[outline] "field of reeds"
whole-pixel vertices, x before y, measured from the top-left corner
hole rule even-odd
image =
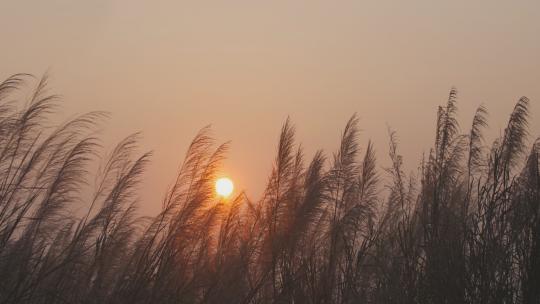
[[[226,202],[215,197],[214,186],[217,171],[225,156],[227,145],[216,145],[206,128],[194,137],[169,191],[163,195],[161,212],[155,217],[140,217],[136,206],[139,183],[149,162],[149,154],[135,155],[137,135],[127,137],[111,150],[102,148],[94,130],[105,113],[88,113],[56,127],[50,127],[50,116],[57,106],[56,97],[47,94],[45,78],[34,87],[27,85],[30,75],[15,75],[0,83],[0,303],[434,303],[540,303],[540,176],[538,158],[540,144],[527,145],[529,100],[524,97],[517,101],[502,136],[493,143],[486,143],[482,135],[487,125],[487,110],[479,107],[470,126],[458,126],[456,115],[457,91],[451,90],[445,104],[439,108],[433,146],[420,165],[418,174],[405,174],[395,133],[389,131],[389,154],[375,155],[372,144],[359,148],[357,119],[354,115],[344,126],[340,145],[334,154],[319,152],[311,159],[306,159],[296,140],[293,124],[288,120],[282,128],[272,171],[262,198],[255,200],[240,194]],[[381,171],[375,159],[390,158],[392,166]],[[84,191],[90,185],[94,192]]]

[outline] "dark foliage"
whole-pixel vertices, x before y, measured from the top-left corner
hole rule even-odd
[[[83,115],[56,127],[46,127],[56,104],[56,97],[46,94],[46,78],[41,79],[26,103],[16,100],[30,75],[14,75],[0,85],[0,303],[442,303],[540,303],[540,201],[539,142],[526,151],[529,100],[523,96],[517,103],[502,136],[487,148],[481,131],[487,126],[487,110],[481,106],[475,114],[469,134],[461,134],[457,119],[457,91],[452,88],[446,105],[438,109],[434,147],[421,165],[418,174],[405,174],[396,133],[390,129],[389,156],[392,165],[379,174],[372,142],[363,149],[358,142],[358,119],[354,115],[344,128],[339,149],[330,158],[318,151],[311,160],[306,160],[301,147],[296,143],[294,128],[289,119],[283,126],[273,169],[261,200],[252,201],[242,194],[227,200],[215,198],[213,184],[227,150],[227,144],[216,147],[207,127],[194,138],[176,179],[164,197],[161,213],[154,217],[137,217],[137,189],[150,154],[134,157],[138,135],[129,136],[118,144],[107,157],[101,157],[99,140],[92,136],[95,126],[106,114],[99,112]],[[96,162],[102,163],[96,173],[91,169]]]

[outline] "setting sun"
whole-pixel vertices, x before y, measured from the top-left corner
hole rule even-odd
[[[215,186],[216,192],[219,196],[226,197],[227,197],[233,192],[234,186],[232,181],[228,178],[223,177],[225,178],[219,178],[216,182]]]

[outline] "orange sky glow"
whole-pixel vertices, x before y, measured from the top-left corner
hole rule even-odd
[[[106,148],[132,132],[142,131],[141,151],[154,150],[154,155],[141,192],[143,212],[155,213],[161,206],[160,199],[172,181],[189,143],[199,129],[211,123],[218,142],[231,140],[231,149],[223,171],[234,180],[236,189],[246,189],[248,195],[255,197],[260,194],[270,172],[282,123],[289,115],[297,128],[297,137],[304,147],[308,158],[320,147],[330,156],[337,147],[340,133],[349,117],[356,112],[360,118],[362,144],[371,138],[375,143],[380,167],[387,164],[387,124],[396,130],[407,169],[415,170],[422,154],[431,146],[437,106],[444,103],[452,85],[459,90],[460,116],[463,128],[467,128],[476,107],[482,103],[489,109],[490,138],[500,133],[515,102],[524,94],[532,100],[531,138],[540,134],[540,1],[213,1],[54,1],[5,1],[0,4],[1,79],[20,71],[40,75],[49,71],[51,90],[61,95],[64,103],[60,117],[64,119],[93,109],[111,112],[111,119],[102,125]]]

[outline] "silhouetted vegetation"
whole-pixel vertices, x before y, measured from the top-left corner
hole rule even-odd
[[[107,157],[102,157],[100,144],[93,131],[104,114],[99,112],[83,115],[54,128],[47,127],[56,99],[45,93],[45,79],[36,86],[26,103],[16,100],[28,75],[15,75],[0,84],[0,303],[540,303],[540,176],[538,160],[539,143],[526,147],[529,99],[523,97],[517,102],[502,136],[489,146],[485,144],[482,134],[487,125],[487,111],[482,106],[478,109],[467,134],[462,134],[456,119],[456,90],[451,90],[448,100],[438,111],[434,146],[421,164],[418,174],[405,174],[395,131],[389,130],[391,167],[379,172],[372,143],[363,148],[358,145],[358,119],[353,115],[344,128],[339,149],[330,157],[319,151],[308,161],[296,141],[293,125],[288,120],[283,127],[272,172],[262,198],[254,202],[242,194],[225,202],[214,197],[214,181],[228,145],[216,146],[206,127],[192,141],[175,181],[163,198],[161,213],[154,217],[137,217],[136,212],[137,189],[150,155],[133,156],[138,135],[129,136],[118,144]],[[98,170],[91,170],[97,161],[101,164]]]

